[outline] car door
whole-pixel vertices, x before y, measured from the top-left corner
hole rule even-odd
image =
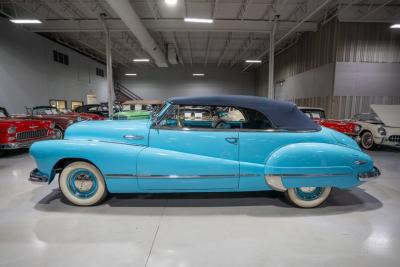
[[[233,190],[238,188],[239,181],[238,142],[238,132],[234,129],[214,129],[209,118],[201,117],[201,111],[196,111],[195,120],[191,119],[175,106],[171,106],[164,119],[150,129],[149,136],[149,147],[145,149],[139,154],[137,172],[139,185],[142,189],[157,190],[182,190],[189,191],[204,190],[208,191]]]

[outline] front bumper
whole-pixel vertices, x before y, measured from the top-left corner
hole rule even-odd
[[[17,149],[28,148],[35,142],[48,140],[52,140],[56,138],[55,135],[53,136],[49,136],[44,138],[31,140],[18,142],[8,143],[4,144],[0,144],[0,149],[9,150]]]
[[[381,175],[381,174],[380,170],[376,167],[374,166],[372,170],[367,172],[362,172],[358,174],[358,179],[363,182],[368,181],[372,179],[376,179],[377,177]]]
[[[37,169],[32,170],[30,174],[29,180],[33,182],[48,182],[48,176],[45,174],[41,172],[36,168]]]

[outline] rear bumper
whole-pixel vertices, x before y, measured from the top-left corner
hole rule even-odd
[[[43,173],[41,173],[37,168],[33,170],[32,170],[30,174],[29,180],[33,182],[48,182],[49,179],[47,175]]]
[[[55,135],[54,136],[50,136],[43,138],[31,140],[25,141],[15,142],[4,144],[0,144],[0,149],[9,150],[25,148],[28,148],[35,142],[47,140],[51,140],[56,138]]]
[[[358,179],[362,182],[368,181],[372,179],[376,179],[377,177],[381,175],[381,174],[380,170],[376,167],[374,165],[373,169],[367,172],[363,172],[358,174]]]

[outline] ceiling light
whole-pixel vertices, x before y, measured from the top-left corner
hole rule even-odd
[[[170,6],[176,5],[177,4],[177,0],[165,0],[165,3]]]
[[[247,60],[244,62],[249,63],[262,63],[262,61],[260,60]]]
[[[187,22],[202,23],[213,23],[213,19],[209,19],[195,18],[184,18],[184,21]]]
[[[34,19],[10,19],[11,22],[19,24],[41,24],[42,22],[40,20]]]
[[[150,60],[151,59],[147,59],[143,58],[144,59],[133,59],[134,62],[149,62]]]
[[[400,24],[394,24],[389,27],[392,29],[400,29]]]
[[[195,77],[199,77],[204,76],[206,75],[203,73],[195,73],[191,74]]]
[[[137,73],[126,73],[125,76],[137,76]]]

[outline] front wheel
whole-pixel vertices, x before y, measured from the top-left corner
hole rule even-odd
[[[318,206],[322,204],[329,196],[331,191],[331,187],[298,187],[296,188],[289,188],[286,193],[286,195],[290,202],[296,206],[303,208],[313,208]]]
[[[104,178],[98,169],[90,163],[80,161],[78,162],[74,162],[65,167],[61,173],[59,178],[59,182],[60,188],[64,196],[71,202],[76,205],[81,206],[88,206],[95,205],[99,203],[104,199],[107,194]]]
[[[57,128],[54,129],[55,139],[63,139],[63,131],[61,129]]]
[[[375,145],[372,132],[366,131],[361,136],[360,145],[361,143],[362,148],[369,150],[370,150],[374,149]]]

